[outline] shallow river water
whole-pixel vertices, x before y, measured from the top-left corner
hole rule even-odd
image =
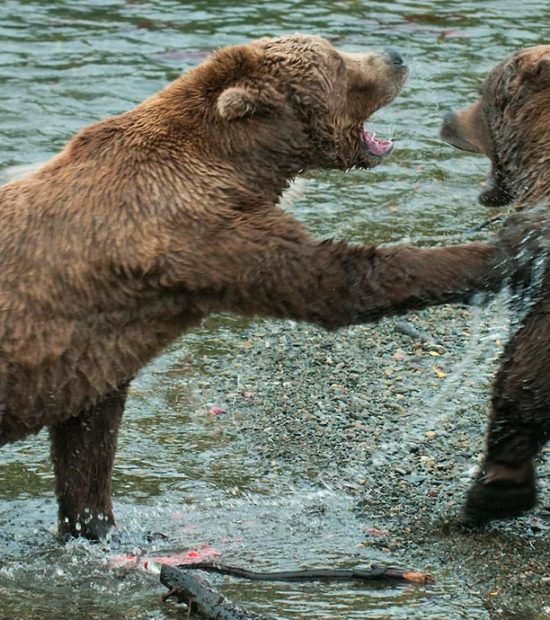
[[[437,138],[442,113],[471,101],[484,72],[516,48],[547,42],[550,6],[545,0],[522,2],[502,1],[362,2],[357,0],[252,2],[88,1],[3,0],[0,4],[0,178],[14,167],[40,162],[55,154],[78,128],[133,106],[203,59],[215,47],[298,31],[325,35],[344,50],[390,47],[400,50],[410,67],[410,78],[398,100],[369,123],[379,136],[393,136],[397,147],[387,163],[373,171],[310,174],[304,195],[292,209],[317,235],[359,240],[388,241],[408,238],[428,244],[463,231],[491,214],[475,200],[488,164],[480,158],[453,151]],[[133,385],[121,436],[114,485],[118,538],[108,544],[92,545],[78,540],[61,547],[53,537],[56,510],[46,434],[1,450],[0,464],[0,618],[184,618],[186,613],[158,599],[163,591],[156,576],[139,569],[112,567],[120,556],[150,556],[193,549],[220,552],[225,562],[268,570],[320,566],[342,566],[395,561],[390,550],[363,546],[365,520],[351,488],[314,476],[301,458],[267,463],[256,449],[263,436],[243,434],[243,399],[257,397],[255,415],[269,421],[270,403],[261,399],[261,385],[253,385],[254,359],[244,362],[247,347],[260,356],[272,356],[280,341],[278,324],[267,321],[253,323],[222,317],[211,319],[144,370]],[[487,618],[479,593],[468,591],[443,570],[434,587],[365,587],[345,584],[255,584],[215,579],[221,590],[240,604],[278,619],[425,618]],[[216,418],[207,414],[214,404],[229,412]],[[261,346],[249,344],[253,338],[265,341]]]

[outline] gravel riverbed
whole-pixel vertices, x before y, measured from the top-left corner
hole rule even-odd
[[[231,365],[216,356],[209,359],[209,372],[217,379],[202,386],[204,398],[214,398],[230,412],[240,438],[258,462],[258,476],[268,476],[275,471],[288,470],[288,476],[308,477],[314,484],[342,487],[356,498],[357,508],[365,522],[365,546],[387,551],[393,561],[438,575],[450,574],[464,583],[464,589],[481,597],[492,618],[550,619],[550,462],[548,448],[539,461],[540,503],[530,515],[507,522],[499,522],[472,531],[460,525],[460,505],[483,454],[492,380],[508,330],[505,299],[499,298],[484,308],[440,307],[330,334],[311,326],[269,321],[252,323],[239,330],[239,340],[231,354]]]

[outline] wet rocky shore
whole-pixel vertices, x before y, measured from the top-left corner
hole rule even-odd
[[[531,514],[509,522],[496,522],[479,529],[467,529],[460,523],[460,508],[465,493],[482,458],[492,378],[509,328],[504,298],[498,298],[486,308],[443,307],[330,334],[310,326],[268,322],[253,323],[240,330],[240,340],[231,353],[230,368],[216,356],[209,361],[209,371],[216,379],[201,386],[205,397],[215,398],[231,415],[240,437],[258,463],[258,477],[288,471],[289,479],[308,477],[313,484],[342,488],[356,499],[357,510],[364,522],[364,547],[386,552],[390,561],[458,579],[469,593],[479,597],[492,618],[550,618],[550,461],[548,448],[539,461],[540,503]]]

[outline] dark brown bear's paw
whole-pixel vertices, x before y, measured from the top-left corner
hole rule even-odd
[[[488,476],[486,472],[482,472],[469,491],[463,509],[463,520],[465,524],[479,526],[492,520],[516,518],[536,505],[537,496],[533,466],[529,465],[527,475],[521,480],[514,479],[513,477],[499,478]]]
[[[114,519],[111,515],[109,516],[101,514],[101,515],[86,516],[85,519],[78,519],[74,522],[67,520],[59,521],[58,534],[59,538],[63,541],[67,541],[72,538],[77,538],[81,537],[93,541],[97,541],[106,539],[114,526]]]

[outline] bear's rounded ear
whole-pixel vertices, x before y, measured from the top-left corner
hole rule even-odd
[[[270,88],[265,88],[260,92],[255,92],[242,86],[234,86],[226,88],[218,97],[217,102],[217,110],[220,116],[226,120],[237,120],[251,117],[260,114],[266,114],[271,112],[276,107],[277,102],[280,98],[274,90]]]
[[[550,56],[545,56],[529,67],[524,73],[524,77],[532,83],[535,87],[544,88],[550,85]]]
[[[227,120],[233,120],[245,118],[253,115],[256,108],[253,94],[243,87],[228,87],[219,96],[217,100],[217,110],[221,117]]]

